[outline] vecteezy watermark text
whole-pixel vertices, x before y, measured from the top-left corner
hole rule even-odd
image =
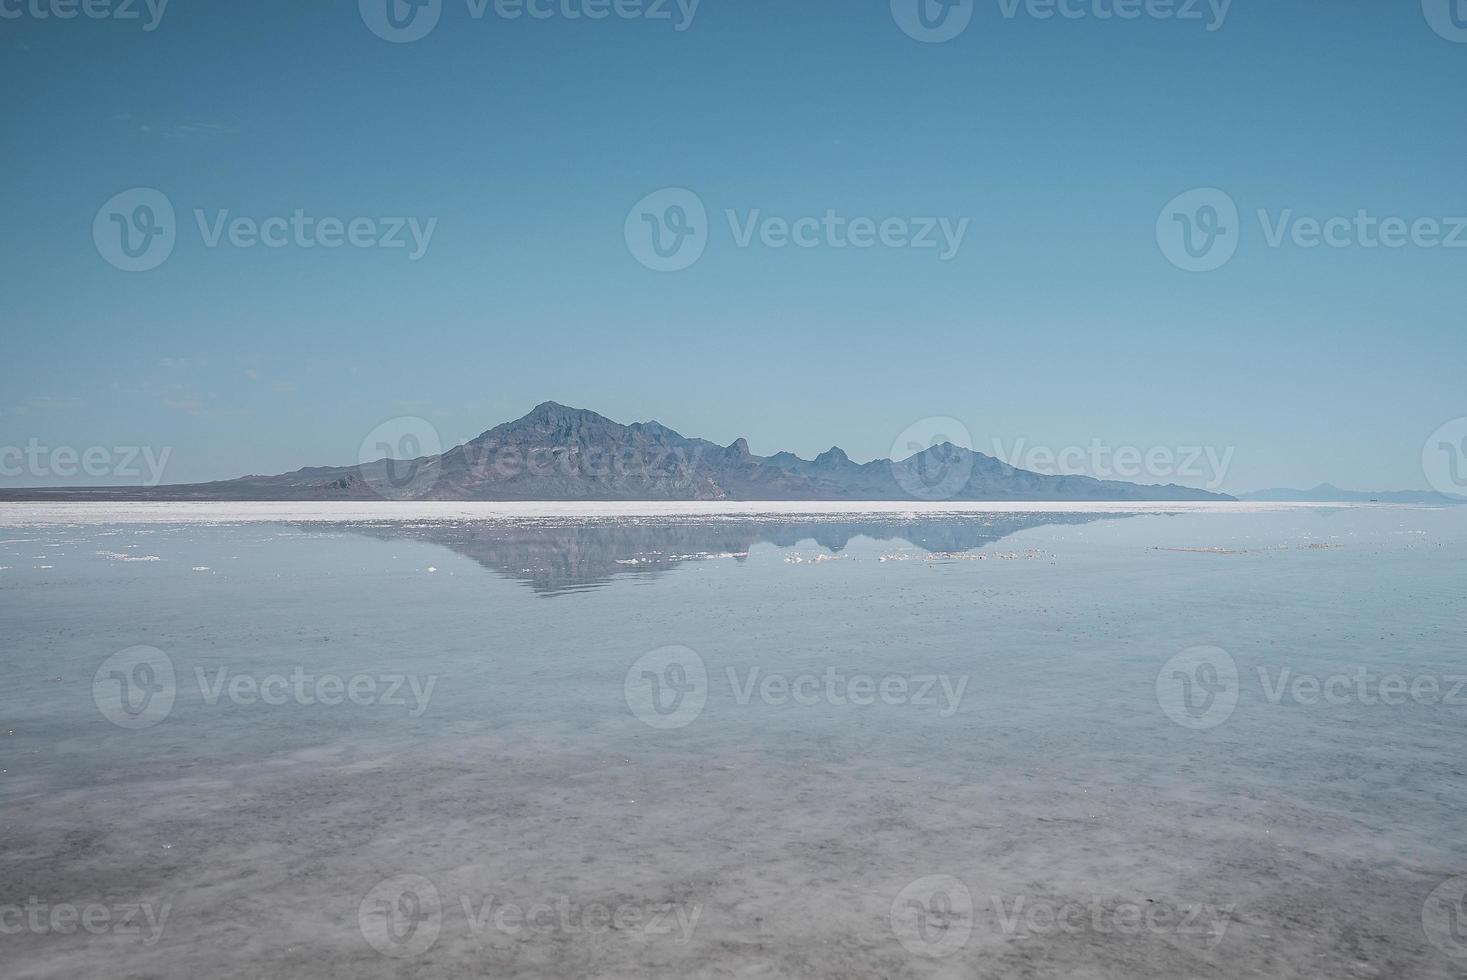
[[[890,217],[881,219],[846,216],[828,208],[821,215],[796,217],[766,216],[760,208],[743,211],[728,209],[725,214],[735,246],[748,249],[756,240],[764,247],[776,250],[792,247],[807,249],[826,247],[834,249],[882,247],[892,249],[939,249],[939,261],[950,261],[958,254],[970,222],[968,218],[928,217]]]
[[[674,31],[682,33],[691,27],[702,0],[465,0],[466,13],[471,21],[480,21],[489,15],[504,21],[599,21],[611,18],[671,24]],[[360,18],[371,32],[384,40],[395,43],[410,43],[424,38],[435,29],[443,15],[445,0],[358,0]]]
[[[415,674],[356,674],[349,677],[330,673],[314,674],[296,666],[289,674],[272,673],[261,676],[243,673],[231,673],[228,667],[222,667],[210,674],[201,668],[195,668],[195,677],[204,703],[213,707],[223,700],[242,706],[257,704],[279,706],[286,704],[336,706],[348,703],[362,707],[379,706],[406,708],[409,717],[418,719],[427,709],[439,676],[430,674],[425,678]]]
[[[1216,32],[1225,25],[1233,0],[995,0],[1000,16],[1009,22],[1022,17],[1038,21],[1134,21],[1144,19],[1204,25],[1208,33]],[[912,39],[925,43],[940,43],[954,39],[969,28],[979,0],[890,0],[892,16],[899,28]]]
[[[1200,482],[1206,490],[1216,490],[1223,487],[1236,447],[1192,446],[1167,447],[1113,446],[1095,437],[1085,446],[1074,445],[1060,448],[1028,444],[1022,437],[1009,444],[995,437],[992,448],[996,457],[1018,468],[1050,475],[1082,475],[1104,480],[1132,480],[1143,478]]]
[[[667,939],[678,947],[690,943],[702,913],[702,905],[671,902],[616,902],[585,901],[565,894],[523,899],[484,894],[463,893],[458,903],[468,934],[481,938],[491,931],[509,937],[541,936],[594,937],[612,932],[633,933],[650,940]],[[409,958],[426,952],[438,940],[449,914],[436,884],[422,875],[404,874],[380,882],[358,903],[358,925],[363,936],[378,953],[395,958]]]
[[[1081,900],[1056,900],[1039,896],[990,893],[987,897],[993,919],[979,916],[970,887],[962,880],[951,875],[933,875],[916,880],[900,890],[891,904],[889,919],[894,934],[903,947],[915,955],[935,959],[952,955],[967,945],[975,928],[985,927],[989,936],[1024,937],[1085,934],[1128,936],[1166,934],[1215,946],[1224,936],[1236,905],[1190,904],[1180,906],[1156,899],[1139,902],[1093,895]]]
[[[1255,213],[1264,246],[1270,249],[1335,250],[1467,249],[1467,216],[1433,215],[1410,217],[1378,214],[1361,207],[1352,213],[1320,217],[1300,214],[1293,208],[1259,209]],[[1176,196],[1162,210],[1155,226],[1157,244],[1165,257],[1178,268],[1194,272],[1215,271],[1230,262],[1244,242],[1245,226],[1235,199],[1219,188],[1201,188]]]
[[[170,0],[0,0],[0,20],[17,20],[25,18],[36,20],[70,20],[79,17],[94,20],[141,21],[143,32],[153,32],[160,24]]]
[[[1205,903],[1178,907],[1165,902],[1134,902],[1091,896],[1084,901],[1061,901],[1023,896],[992,895],[990,899],[1001,931],[1004,935],[1035,936],[1089,933],[1104,935],[1133,936],[1145,934],[1173,934],[1202,940],[1204,945],[1213,946],[1222,940],[1235,905],[1218,906]]]
[[[150,487],[159,485],[173,447],[166,447],[156,450],[152,447],[124,446],[102,447],[49,446],[32,437],[24,446],[0,446],[0,477],[72,478],[80,476],[129,480],[142,477],[141,485]]]
[[[217,210],[211,216],[201,209],[195,209],[193,213],[205,247],[216,248],[223,244],[243,249],[259,246],[275,250],[288,247],[336,249],[346,245],[357,248],[412,249],[407,256],[408,261],[417,261],[425,255],[437,226],[437,217],[422,221],[415,217],[358,217],[347,219],[308,216],[302,209],[296,209],[288,216],[276,216],[259,219],[248,217],[231,217],[228,210]]]
[[[1326,674],[1297,671],[1293,667],[1261,665],[1254,670],[1262,702],[1273,707],[1341,707],[1349,705],[1398,707],[1409,705],[1467,707],[1467,674],[1406,673],[1359,666]],[[1226,722],[1234,714],[1249,674],[1240,670],[1233,656],[1219,647],[1195,647],[1174,656],[1162,667],[1155,679],[1157,702],[1173,722],[1194,730],[1212,729]]]
[[[968,682],[967,676],[952,677],[946,674],[895,674],[874,675],[828,667],[820,672],[787,673],[767,671],[757,665],[743,669],[726,667],[723,674],[732,703],[744,708],[756,702],[773,707],[833,707],[908,706],[935,710],[942,719],[952,717],[960,707]],[[642,655],[626,672],[623,694],[633,715],[651,727],[664,730],[686,727],[702,713],[710,697],[710,677],[700,654],[684,646],[667,646]]]
[[[954,679],[945,674],[884,675],[880,677],[861,673],[846,674],[828,666],[821,674],[807,673],[792,675],[776,672],[764,673],[761,667],[755,666],[741,672],[732,667],[724,669],[735,703],[746,707],[757,697],[761,703],[776,707],[790,704],[808,707],[820,705],[865,707],[879,703],[890,706],[905,705],[936,708],[940,717],[947,718],[955,714],[961,703],[968,681],[966,675]]]
[[[286,215],[260,217],[232,215],[230,209],[195,209],[191,212],[202,243],[206,248],[334,250],[339,248],[404,250],[409,261],[417,261],[427,254],[438,222],[437,217],[424,219],[408,216],[367,216],[343,217],[314,215],[299,207]],[[93,223],[93,242],[99,254],[110,264],[123,271],[140,272],[157,268],[172,255],[179,233],[177,216],[170,198],[153,188],[133,188],[113,196],[99,208]]]
[[[1208,33],[1219,31],[1225,24],[1234,0],[996,0],[1003,19],[1012,20],[1022,16],[1037,20],[1065,20],[1130,21],[1143,19],[1176,21],[1183,23],[1202,23]]]
[[[828,248],[833,250],[882,248],[896,250],[935,251],[940,261],[952,261],[959,253],[971,221],[962,217],[872,217],[846,214],[829,207],[819,213],[789,216],[766,214],[762,208],[742,209],[728,208],[722,213],[735,248],[748,249],[757,246],[772,250]],[[631,255],[646,268],[663,272],[682,271],[698,261],[710,243],[712,228],[706,206],[697,194],[684,188],[666,188],[648,195],[632,207],[624,222],[624,237]]]
[[[30,896],[25,903],[0,904],[0,935],[33,934],[73,934],[79,931],[94,935],[141,936],[142,945],[150,947],[158,943],[173,906],[167,901],[157,906],[150,903],[46,903],[35,896]]]
[[[211,707],[224,702],[243,707],[258,705],[276,707],[288,704],[331,707],[346,705],[405,709],[410,718],[419,718],[426,712],[439,677],[435,675],[358,673],[348,676],[326,672],[316,673],[297,666],[287,672],[245,673],[223,666],[210,670],[196,667],[193,672],[201,701]],[[100,664],[93,681],[93,700],[103,717],[122,728],[137,729],[152,727],[169,717],[180,692],[173,658],[152,646],[135,646],[115,653]]]

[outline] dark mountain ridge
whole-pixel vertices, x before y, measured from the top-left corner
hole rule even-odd
[[[630,501],[634,500],[831,501],[949,500],[960,501],[1132,501],[1229,500],[1233,498],[1177,485],[1149,486],[1077,476],[1051,476],[1018,469],[990,456],[947,443],[930,447],[906,459],[855,463],[837,446],[808,461],[785,451],[770,457],[755,456],[742,437],[727,446],[685,436],[656,421],[622,424],[590,411],[546,401],[520,419],[503,423],[446,452],[408,460],[385,458],[345,467],[312,467],[274,476],[249,476],[213,483],[154,487],[0,491],[0,498],[35,500],[273,500]]]

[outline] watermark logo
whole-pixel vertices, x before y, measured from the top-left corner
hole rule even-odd
[[[176,244],[177,222],[173,205],[166,195],[156,189],[139,187],[115,194],[98,210],[93,223],[93,241],[102,258],[118,269],[129,272],[143,272],[156,268],[169,258]]]
[[[1180,726],[1195,730],[1205,730],[1219,726],[1231,717],[1239,701],[1240,684],[1237,664],[1228,652],[1218,647],[1202,646],[1188,649],[1171,658],[1158,673],[1155,680],[1155,692],[1158,703],[1167,717]]]
[[[395,958],[406,958],[422,954],[434,945],[442,931],[443,911],[440,895],[434,883],[423,876],[408,874],[387,879],[372,888],[359,904],[358,921],[361,934],[373,948],[383,955]]]
[[[624,681],[624,694],[626,702],[633,715],[652,728],[662,730],[678,729],[689,725],[702,713],[707,701],[709,689],[708,675],[703,659],[694,651],[684,646],[666,646],[643,655],[629,668]]]
[[[890,455],[892,473],[900,487],[915,499],[926,501],[948,500],[959,495],[967,486],[972,476],[976,458],[973,452],[971,435],[961,421],[948,417],[934,417],[920,420],[907,427],[895,440]]]
[[[134,730],[149,728],[164,720],[171,712],[177,693],[176,677],[172,660],[161,650],[148,646],[134,646],[113,654],[104,661],[93,676],[93,700],[102,716],[119,727]]]
[[[230,209],[192,209],[192,216],[203,246],[208,249],[316,249],[335,250],[347,246],[357,249],[404,250],[408,261],[417,262],[427,254],[439,219],[410,216],[317,216],[298,208],[287,214],[263,217],[231,216]],[[93,221],[93,241],[100,255],[115,267],[132,273],[156,269],[171,256],[179,235],[177,216],[169,197],[152,188],[135,188],[115,195],[100,208]]]
[[[202,704],[213,707],[225,702],[238,706],[262,705],[276,707],[288,704],[333,707],[346,704],[403,709],[413,719],[427,712],[439,676],[410,674],[357,674],[349,676],[310,672],[298,665],[288,673],[254,674],[234,672],[226,665],[210,671],[195,666],[194,675]],[[118,652],[105,660],[94,675],[93,699],[103,717],[123,728],[136,729],[152,727],[167,718],[173,709],[179,689],[174,661],[162,651],[148,646],[137,646]]]
[[[891,0],[891,13],[898,27],[911,38],[922,43],[942,43],[957,37],[967,29],[972,19],[976,0]]]
[[[1354,213],[1318,217],[1297,213],[1293,208],[1271,209],[1260,208],[1255,211],[1263,246],[1275,250],[1291,247],[1305,251],[1359,249],[1367,250],[1434,249],[1467,249],[1467,216],[1406,216],[1374,214],[1367,208],[1357,208]],[[1156,223],[1156,239],[1163,254],[1173,265],[1190,272],[1211,272],[1227,264],[1241,247],[1243,228],[1236,202],[1226,193],[1213,187],[1184,192],[1166,205]]]
[[[394,43],[409,43],[422,39],[436,27],[441,15],[443,0],[359,0],[359,10],[362,20],[371,32],[384,40]]]
[[[430,491],[442,476],[441,459],[442,445],[438,430],[428,420],[418,417],[397,417],[382,423],[365,437],[358,451],[358,475],[377,495],[396,500],[418,498]]]
[[[936,959],[948,956],[963,948],[969,940],[974,924],[974,909],[972,895],[965,883],[951,875],[935,875],[922,878],[903,888],[892,903],[889,916],[891,927],[901,945],[914,955]]]
[[[1209,272],[1221,268],[1233,258],[1239,246],[1241,227],[1237,205],[1229,195],[1216,188],[1201,188],[1186,192],[1172,199],[1162,210],[1156,222],[1156,241],[1163,255],[1175,266],[1188,272]]]
[[[1446,40],[1458,43],[1467,43],[1467,0],[1422,0],[1423,13],[1427,21],[1435,32]]]
[[[676,272],[689,268],[702,257],[709,241],[709,223],[706,209],[701,199],[693,192],[684,188],[666,188],[650,194],[637,203],[627,215],[624,226],[624,236],[631,254],[646,268],[660,272]]]
[[[1435,431],[1428,439],[1423,447],[1422,456],[1423,471],[1431,487],[1441,493],[1453,495],[1467,495],[1467,416],[1448,422]]]
[[[1364,666],[1328,674],[1297,671],[1289,666],[1263,666],[1255,667],[1260,704],[1291,708],[1340,707],[1350,705],[1398,707],[1408,705],[1467,707],[1467,674],[1431,674],[1378,673]],[[1230,655],[1216,647],[1196,647],[1171,659],[1156,676],[1157,701],[1170,719],[1189,729],[1209,729],[1225,723],[1235,711],[1245,679]]]
[[[1428,941],[1439,950],[1454,959],[1467,961],[1467,877],[1459,876],[1448,880],[1432,891],[1423,905],[1421,915],[1423,928]]]

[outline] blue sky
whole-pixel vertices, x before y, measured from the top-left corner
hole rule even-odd
[[[627,421],[655,418],[687,434],[810,456],[838,443],[858,460],[887,456],[903,430],[928,417],[959,419],[976,446],[1231,448],[1226,489],[1332,482],[1366,488],[1423,488],[1422,446],[1438,426],[1467,414],[1467,249],[1417,241],[1374,249],[1337,224],[1344,247],[1304,247],[1310,231],[1289,222],[1276,248],[1267,229],[1295,218],[1439,219],[1467,216],[1467,36],[1422,3],[1232,2],[1223,19],[1204,1],[1198,19],[1101,17],[1115,0],[1069,0],[1072,17],[1042,18],[1043,4],[972,0],[967,29],[937,44],[908,36],[887,0],[702,0],[693,15],[568,17],[596,0],[558,0],[535,18],[443,0],[436,27],[419,40],[393,44],[368,29],[371,1],[224,3],[172,0],[152,30],[143,0],[139,20],[41,17],[57,0],[3,0],[0,71],[7,93],[0,309],[6,350],[0,445],[169,447],[168,483],[354,462],[366,433],[393,416],[422,416],[452,445],[551,398]],[[918,232],[930,218],[967,223],[957,252],[894,245],[771,247],[760,229],[741,247],[738,230],[750,221],[826,215]],[[160,191],[175,211],[174,250],[149,271],[122,271],[98,247],[93,224],[109,198],[138,187]],[[1157,242],[1168,202],[1195,188],[1218,188],[1238,209],[1235,256],[1211,272],[1183,271]],[[678,272],[647,269],[627,237],[635,204],[664,188],[686,188],[706,210],[702,256]],[[394,218],[434,224],[425,248],[374,247],[231,244],[220,220],[288,218],[298,209],[312,221],[365,219],[363,240],[389,238]],[[22,473],[3,484],[113,482]]]

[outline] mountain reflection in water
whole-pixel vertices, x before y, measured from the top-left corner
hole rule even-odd
[[[754,545],[765,543],[787,548],[811,541],[833,555],[842,552],[854,538],[906,542],[931,554],[975,552],[1021,531],[1047,525],[1076,525],[1128,516],[1124,514],[973,514],[960,517],[852,519],[782,519],[662,520],[639,522],[599,520],[576,523],[470,522],[440,523],[358,523],[329,526],[326,530],[364,535],[384,540],[411,540],[441,545],[505,577],[524,582],[537,593],[550,596],[607,586],[619,575],[655,577],[685,562],[720,556],[742,560]],[[317,533],[324,528],[316,523],[309,528]]]

